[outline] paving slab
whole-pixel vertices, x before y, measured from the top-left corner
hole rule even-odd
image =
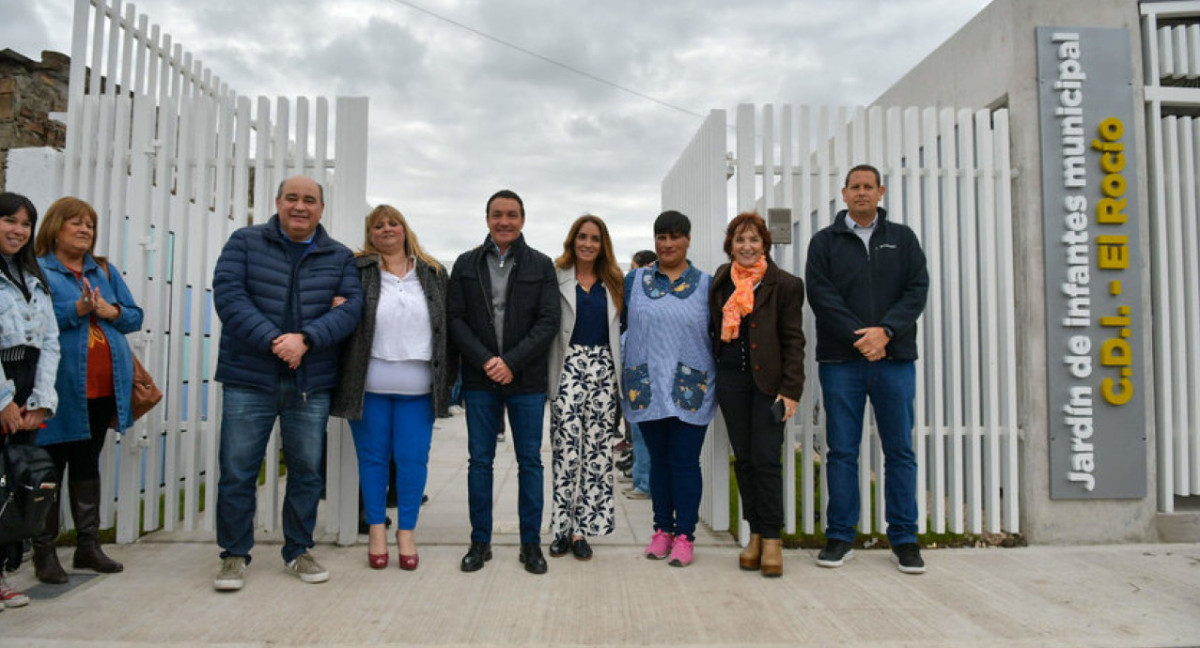
[[[506,444],[497,453],[495,558],[481,571],[465,575],[457,566],[467,543],[465,430],[460,417],[440,420],[431,459],[428,495],[417,533],[422,563],[416,572],[403,572],[394,565],[380,572],[367,567],[365,542],[345,548],[323,541],[313,551],[333,575],[327,584],[304,585],[282,567],[277,533],[261,533],[243,591],[215,592],[210,584],[219,562],[211,534],[202,531],[149,534],[136,544],[105,548],[127,567],[122,575],[73,575],[73,585],[55,593],[36,583],[28,566],[12,577],[12,583],[37,595],[28,607],[0,611],[0,646],[622,646],[902,646],[1131,647],[1200,646],[1200,544],[1179,544],[926,550],[929,572],[918,577],[899,573],[884,550],[861,550],[841,569],[819,569],[812,550],[786,550],[784,577],[770,580],[737,568],[737,546],[727,533],[700,532],[695,564],[683,569],[643,558],[642,549],[650,533],[650,502],[618,498],[618,532],[595,542],[594,560],[551,559],[547,575],[526,574],[517,559],[515,462]],[[544,455],[549,482],[549,452]],[[69,565],[68,548],[60,556]]]

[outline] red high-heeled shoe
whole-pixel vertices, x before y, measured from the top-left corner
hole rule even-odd
[[[368,553],[368,560],[369,566],[373,569],[384,569],[388,566],[390,559],[389,553],[385,552],[381,554],[376,554]]]
[[[398,554],[398,561],[400,569],[408,571],[413,571],[417,569],[419,562],[419,554],[414,554],[410,555]]]

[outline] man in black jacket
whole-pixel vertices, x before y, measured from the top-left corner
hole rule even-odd
[[[468,430],[468,493],[472,531],[470,548],[460,564],[463,572],[479,571],[491,557],[493,462],[504,410],[508,411],[518,465],[519,511],[521,543],[520,559],[530,573],[543,574],[548,569],[539,545],[543,506],[543,469],[540,456],[547,385],[548,354],[560,321],[558,284],[551,258],[527,246],[521,233],[525,220],[523,202],[515,192],[503,189],[488,199],[486,213],[489,235],[482,245],[459,256],[453,267],[448,289],[448,317],[450,337],[460,354]]]
[[[912,446],[914,411],[917,319],[924,309],[929,282],[924,254],[912,229],[887,219],[887,211],[877,206],[885,193],[877,168],[860,164],[849,171],[842,194],[849,210],[838,212],[833,223],[817,233],[810,242],[805,279],[817,329],[817,358],[826,416],[828,504],[826,519],[827,546],[818,554],[817,565],[837,568],[852,556],[859,514],[858,460],[866,398],[870,397],[885,459],[885,490],[887,533],[900,572],[918,574],[926,571],[917,543],[916,459]]]

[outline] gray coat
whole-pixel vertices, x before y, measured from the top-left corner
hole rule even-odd
[[[381,276],[379,256],[363,255],[356,258],[364,299],[363,317],[355,332],[342,344],[339,368],[339,383],[332,394],[331,415],[353,420],[361,420],[366,376],[375,332],[375,316],[379,301]],[[447,351],[446,299],[447,287],[447,276],[444,268],[435,269],[424,261],[417,259],[415,269],[428,305],[433,338],[433,356],[431,362],[433,377],[432,396],[435,416],[448,416],[449,394],[457,375],[457,363]]]

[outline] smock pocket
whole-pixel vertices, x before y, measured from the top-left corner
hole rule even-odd
[[[650,406],[652,396],[648,363],[624,368],[623,375],[624,396],[631,410],[638,411],[643,410]]]
[[[708,388],[708,372],[693,368],[680,362],[677,366],[672,393],[673,402],[682,410],[692,412],[698,411],[702,407]]]

